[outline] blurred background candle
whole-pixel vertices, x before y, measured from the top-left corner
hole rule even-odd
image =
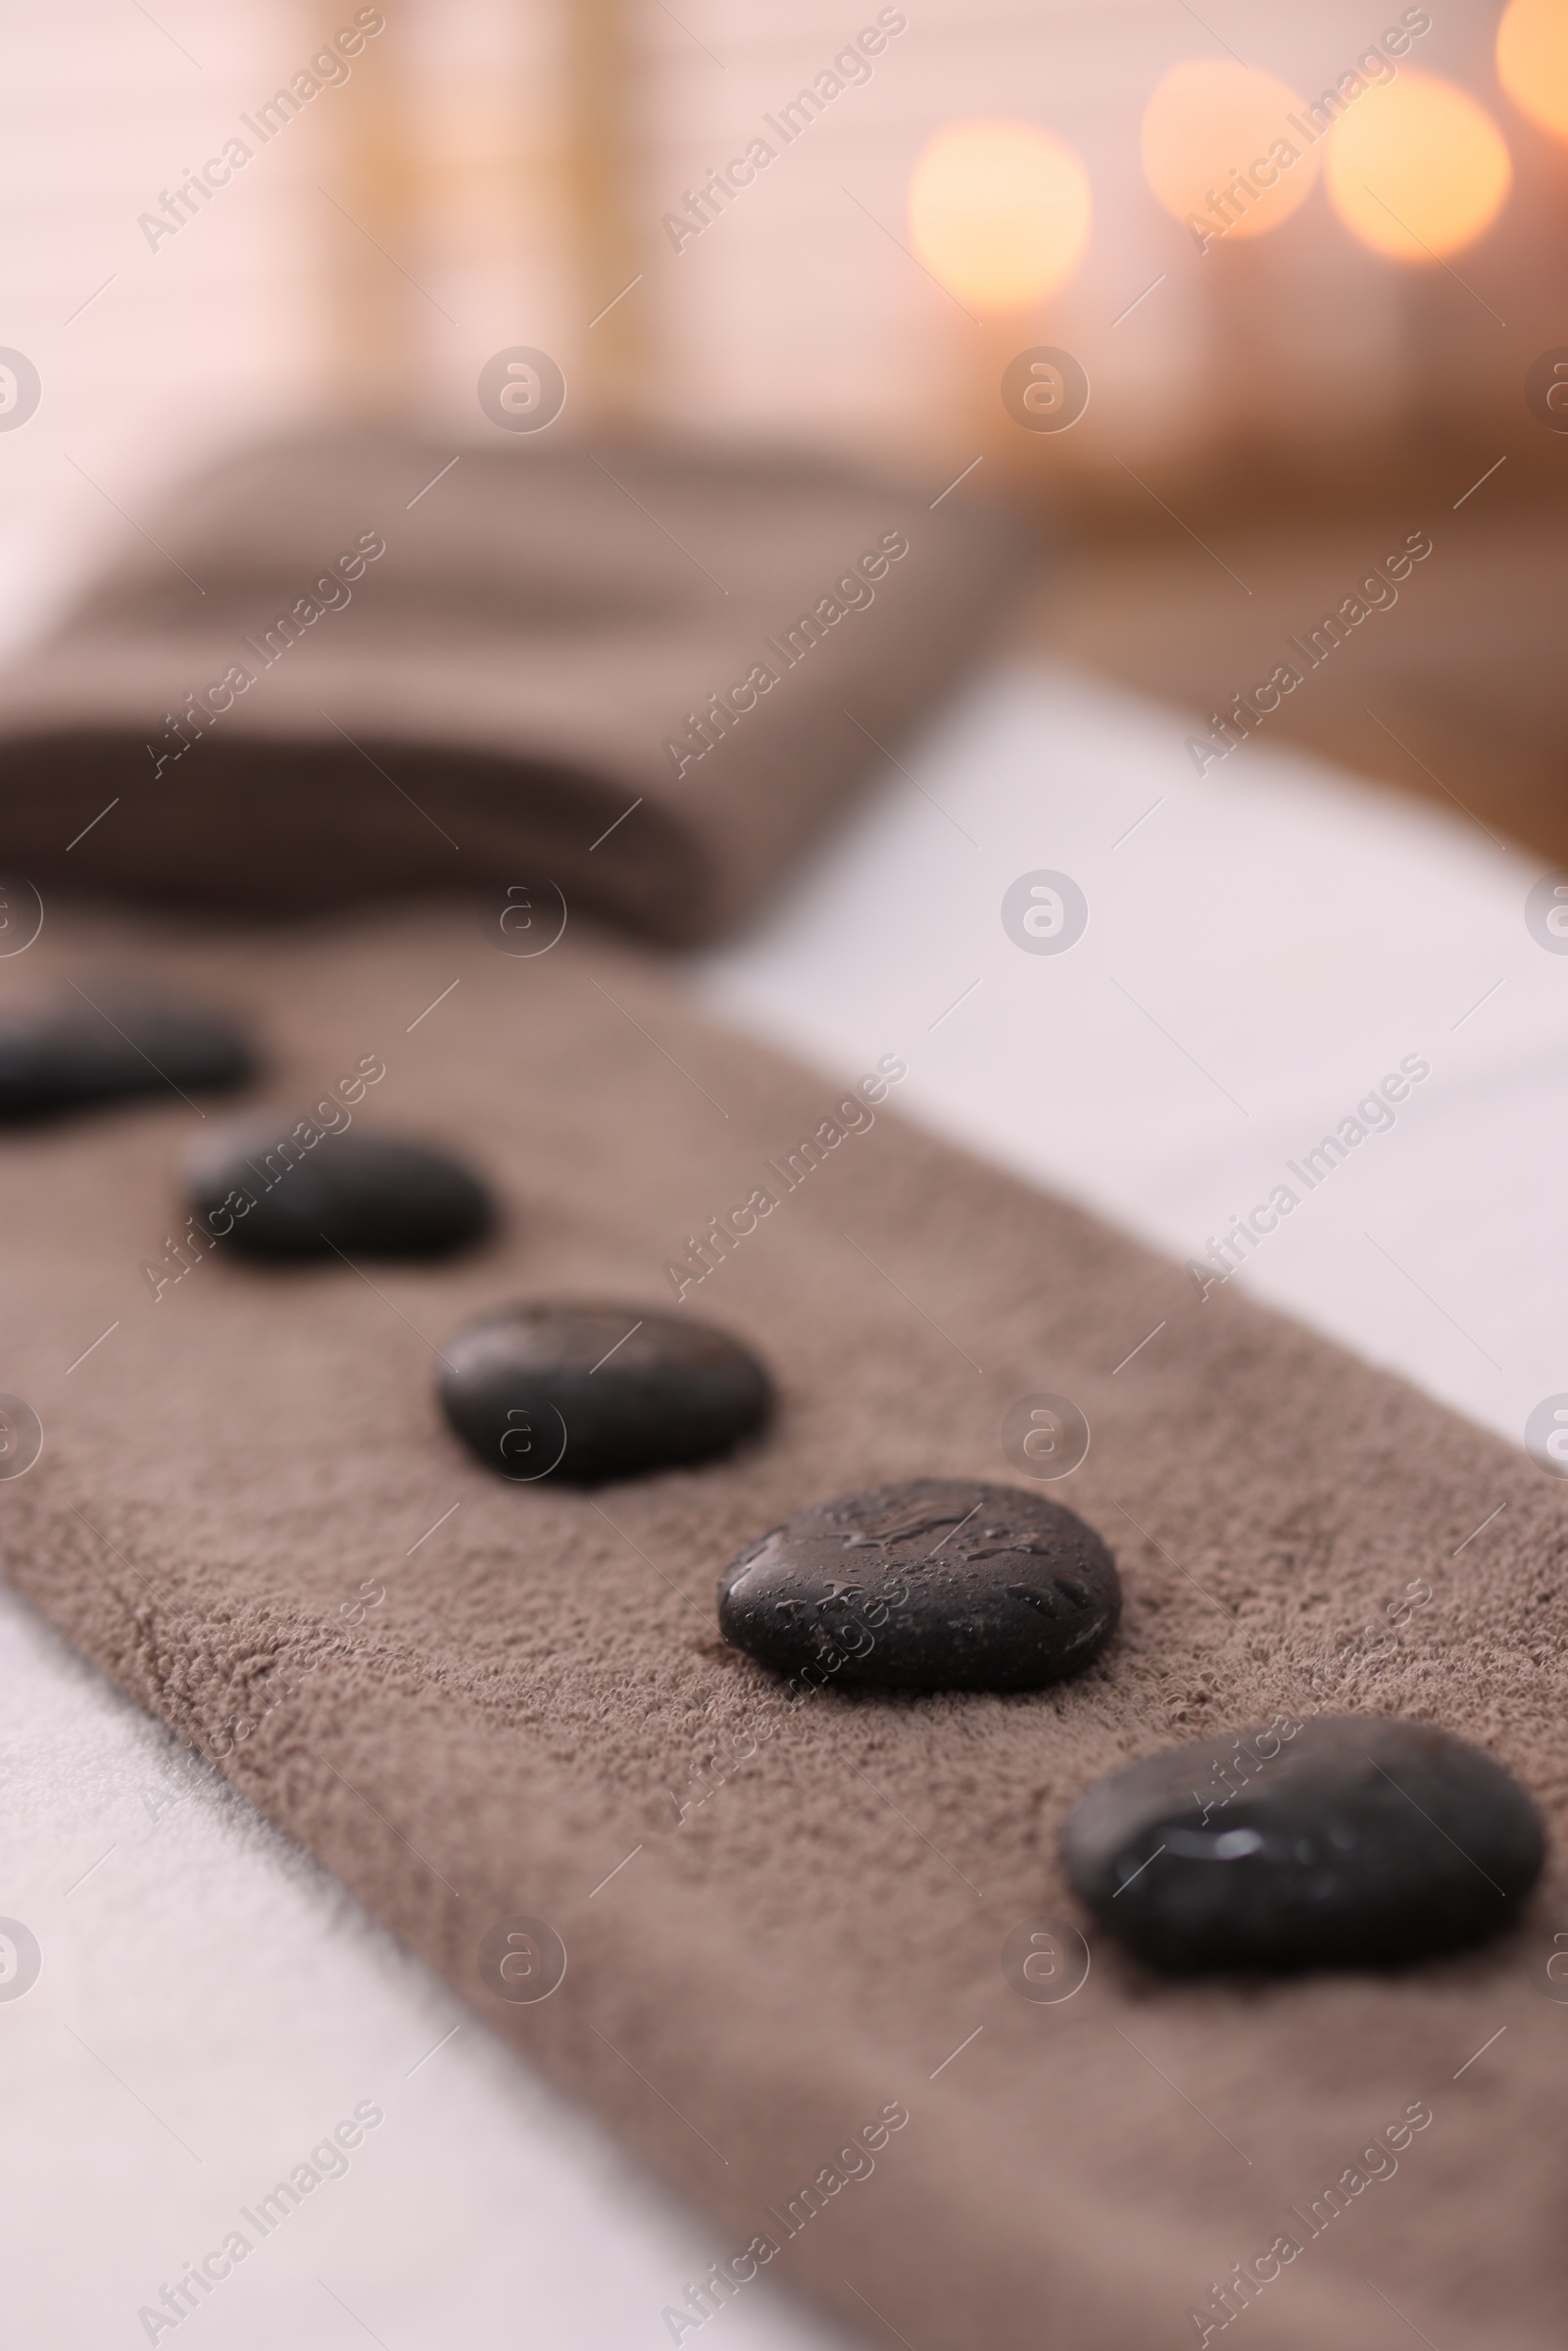
[[[1514,104],[1536,122],[1559,138],[1568,139],[1568,13],[1558,0],[1510,0],[1497,29],[1497,71],[1501,84]]]
[[[1329,146],[1328,190],[1335,212],[1356,237],[1377,253],[1418,267],[1464,250],[1492,225],[1507,197],[1512,178],[1512,162],[1500,133],[1485,110],[1455,84],[1407,71],[1396,82],[1378,88],[1335,126]]]
[[[1228,59],[1183,61],[1162,76],[1150,98],[1141,126],[1141,160],[1150,188],[1175,219],[1191,228],[1202,251],[1214,236],[1255,237],[1275,229],[1305,201],[1318,173],[1317,129],[1308,113],[1308,101],[1276,77]]]
[[[1011,429],[1000,391],[1015,354],[1051,346],[1049,297],[1074,274],[1090,240],[1093,207],[1088,173],[1074,150],[1035,124],[1008,117],[948,122],[929,141],[915,165],[909,186],[908,222],[915,255],[970,315],[976,329],[969,352],[976,448],[981,458],[1010,477],[1019,471],[1034,446]],[[1027,413],[1049,422],[1069,395],[1060,368],[1048,359],[1032,361],[1021,399]]]
[[[938,131],[916,162],[909,188],[909,220],[919,258],[953,290],[986,312],[1024,314],[1068,277],[1081,259],[1089,236],[1092,208],[1089,178],[1078,156],[1065,144],[1028,122],[1004,118],[954,122]]]

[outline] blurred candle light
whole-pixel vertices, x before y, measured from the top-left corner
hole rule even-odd
[[[1331,202],[1344,222],[1362,243],[1391,259],[1421,266],[1474,243],[1497,216],[1512,182],[1512,163],[1502,136],[1485,110],[1461,88],[1438,77],[1405,69],[1396,80],[1370,90],[1333,126],[1325,174]]]
[[[1173,67],[1156,86],[1145,111],[1141,138],[1142,163],[1149,185],[1162,206],[1192,229],[1203,251],[1214,237],[1250,239],[1276,228],[1305,200],[1319,170],[1316,139],[1320,134],[1301,97],[1271,73],[1231,61],[1188,60]]]
[[[919,257],[956,295],[985,312],[1015,312],[1026,308],[1063,282],[1077,266],[1087,242],[1093,211],[1088,176],[1076,152],[1038,127],[1020,121],[1000,118],[957,121],[935,133],[914,167],[908,201],[910,226]]]
[[[1525,115],[1559,138],[1568,139],[1568,9],[1563,0],[1511,0],[1499,24],[1496,51],[1497,71],[1504,90]]]

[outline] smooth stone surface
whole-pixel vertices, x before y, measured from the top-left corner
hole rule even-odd
[[[509,1306],[466,1326],[446,1345],[447,1367],[439,1377],[440,1401],[452,1427],[483,1463],[518,1483],[549,1475],[585,1485],[693,1463],[723,1452],[762,1424],[771,1408],[772,1389],[766,1370],[739,1342],[703,1321],[628,1305],[571,1301],[538,1301]]]
[[[247,1256],[276,1260],[327,1257],[431,1257],[448,1253],[483,1236],[496,1220],[491,1197],[476,1176],[458,1161],[422,1144],[381,1133],[322,1130],[307,1120],[253,1125],[215,1137],[188,1161],[189,1205],[224,1247]]]
[[[725,1639],[782,1674],[808,1668],[843,1685],[910,1689],[1019,1690],[1050,1684],[1081,1670],[1102,1649],[1120,1620],[1121,1585],[1112,1555],[1095,1531],[1064,1506],[1022,1489],[968,1481],[925,1479],[857,1493],[805,1510],[744,1550],[719,1581],[719,1625]]]
[[[1477,1943],[1514,1917],[1544,1863],[1544,1836],[1533,1802],[1509,1773],[1480,1750],[1434,1727],[1377,1716],[1310,1717],[1166,1750],[1097,1783],[1079,1799],[1064,1828],[1062,1853],[1071,1885],[1102,1925],[1146,1963],[1170,1973],[1398,1965]]]
[[[164,1094],[172,1102],[184,1095],[233,1088],[250,1082],[258,1070],[255,1053],[244,1032],[221,1015],[145,999],[125,999],[94,989],[91,1004],[74,996],[64,1004],[0,1015],[0,1123],[20,1122],[138,1096]]]

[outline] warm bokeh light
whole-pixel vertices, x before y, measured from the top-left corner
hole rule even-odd
[[[1143,169],[1153,194],[1177,219],[1193,226],[1204,248],[1213,237],[1247,238],[1265,233],[1287,219],[1305,198],[1316,176],[1319,160],[1306,102],[1276,76],[1230,61],[1189,60],[1172,67],[1155,88],[1145,111],[1141,141]]]
[[[955,293],[984,309],[1000,311],[1024,308],[1062,282],[1077,265],[1088,239],[1092,209],[1088,176],[1075,151],[1032,124],[1010,119],[979,119],[951,122],[935,134],[919,158],[909,187],[909,220],[919,257]]]
[[[1556,136],[1568,140],[1568,7],[1563,0],[1512,0],[1499,24],[1496,54],[1498,74],[1504,89],[1521,111]]]
[[[1325,172],[1332,204],[1354,235],[1377,252],[1403,262],[1421,264],[1460,250],[1478,238],[1496,217],[1512,183],[1512,164],[1502,136],[1485,110],[1463,90],[1445,80],[1406,70],[1393,82],[1369,92],[1335,124]]]

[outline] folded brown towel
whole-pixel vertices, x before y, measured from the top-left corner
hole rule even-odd
[[[738,920],[959,672],[1020,571],[1027,540],[1015,521],[960,491],[931,498],[818,460],[734,458],[656,445],[481,446],[336,434],[255,450],[185,489],[52,637],[0,677],[0,825],[8,866],[32,880],[271,908],[334,904],[393,889],[546,885],[660,940],[707,939]]]
[[[0,1491],[5,1570],[67,1634],[304,1841],[528,2056],[585,2098],[714,2216],[719,2304],[762,2265],[917,2351],[1113,2351],[1227,2339],[1296,2351],[1388,2351],[1412,2327],[1438,2346],[1542,2351],[1560,2341],[1563,2296],[1560,1953],[1568,1903],[1560,1858],[1514,1935],[1470,1957],[1394,1976],[1176,1986],[1138,1975],[1096,1935],[1089,1981],[1059,2003],[1020,1995],[1030,1927],[1055,1923],[1031,1971],[1036,1990],[1075,1949],[1055,1836],[1086,1782],[1165,1742],[1320,1709],[1409,1713],[1477,1740],[1521,1775],[1560,1839],[1568,1806],[1560,1698],[1568,1494],[1505,1445],[1298,1328],[1177,1267],[899,1122],[897,1083],[877,1105],[702,1024],[648,965],[578,931],[533,961],[496,952],[471,912],[431,909],[285,939],[47,925],[27,980],[99,966],[249,1009],[280,1050],[278,1102],[352,1101],[359,1124],[410,1127],[470,1156],[507,1201],[510,1225],[486,1251],[444,1267],[256,1269],[183,1235],[174,1166],[203,1123],[176,1099],[0,1141],[0,1217],[27,1239],[8,1281],[5,1380],[42,1418],[42,1457]],[[1008,1409],[1043,1390],[1072,1396],[1094,1432],[1085,1464],[1053,1488],[1111,1540],[1127,1585],[1124,1628],[1082,1680],[1020,1696],[822,1693],[797,1703],[715,1636],[714,1579],[747,1539],[819,1497],[913,1475],[1024,1479],[1001,1447]],[[774,1367],[783,1398],[775,1429],[732,1460],[586,1493],[494,1479],[446,1431],[434,1395],[442,1345],[466,1316],[513,1297],[600,1295],[665,1307],[729,1325]],[[566,1946],[567,1975],[547,2000],[513,2004],[489,1988],[511,1920],[541,1920]],[[778,1203],[725,1249],[711,1225],[762,1187]],[[689,2343],[703,2308],[673,2290],[665,2333]]]

